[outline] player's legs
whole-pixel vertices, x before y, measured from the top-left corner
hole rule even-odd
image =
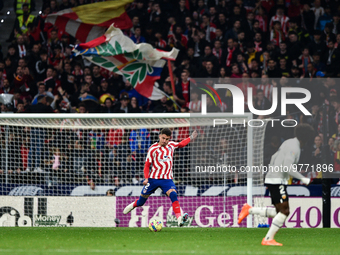
[[[181,215],[181,210],[179,202],[177,197],[177,193],[175,189],[169,189],[166,193],[166,194],[170,199],[172,203],[173,210],[176,216],[176,218],[179,218]]]
[[[273,245],[280,246],[283,244],[277,243],[274,239],[275,235],[283,225],[290,212],[289,211],[288,195],[286,189],[286,185],[268,185],[269,190],[271,195],[272,201],[276,209],[277,213],[275,217],[274,217],[271,225],[265,237],[262,242],[262,245]]]
[[[142,206],[144,205],[146,201],[149,196],[150,195],[145,195],[141,194],[139,198],[139,199],[136,200],[125,207],[123,213],[126,214],[128,213],[137,207]]]
[[[139,199],[138,199],[126,206],[123,212],[125,214],[126,214],[133,210],[134,208],[139,207],[144,205],[148,198],[159,186],[158,187],[158,183],[156,180],[149,178],[148,181],[147,186],[146,184],[143,188],[140,196]]]
[[[278,213],[277,214],[273,219],[272,223],[269,229],[265,238],[265,240],[270,240],[274,239],[274,236],[283,225],[290,212],[289,211],[289,205],[288,201],[285,201],[285,202],[277,204],[275,204],[276,209]]]
[[[277,212],[276,208],[266,207],[251,207],[248,203],[244,204],[239,215],[238,220],[238,224],[240,224],[244,218],[245,218],[250,214],[254,215],[258,215],[262,217],[274,218],[276,216]]]
[[[179,202],[177,196],[177,192],[175,184],[174,185],[173,180],[169,179],[170,180],[164,180],[162,183],[161,188],[166,195],[171,199],[173,210],[178,220],[178,226],[183,226],[186,221],[187,221],[189,216],[188,215],[187,213],[181,214],[181,210]]]

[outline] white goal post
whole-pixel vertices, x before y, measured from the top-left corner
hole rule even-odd
[[[134,210],[132,215],[122,216],[120,211],[125,205],[138,197],[142,187],[144,161],[148,147],[157,140],[159,129],[168,128],[172,130],[172,140],[179,141],[185,139],[193,130],[197,130],[199,134],[196,140],[184,148],[176,150],[174,157],[174,181],[178,190],[181,207],[184,211],[188,211],[192,219],[189,226],[214,227],[239,227],[234,223],[243,203],[247,202],[252,205],[262,206],[265,189],[263,183],[263,173],[250,171],[246,167],[263,165],[263,150],[266,121],[253,121],[250,128],[247,121],[252,121],[252,114],[246,114],[241,116],[223,113],[206,115],[183,113],[145,114],[0,114],[0,140],[2,152],[0,159],[0,195],[32,196],[104,196],[111,192],[115,197],[116,218],[120,220],[122,226],[143,226],[154,217],[162,217],[167,226],[172,226],[173,217],[170,200],[159,190],[149,198],[144,209]],[[255,227],[262,219],[248,217],[247,222],[240,226]]]

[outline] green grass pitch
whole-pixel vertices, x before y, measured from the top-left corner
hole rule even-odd
[[[294,254],[298,255],[311,254],[339,254],[339,229],[283,229],[276,235],[276,240],[283,243],[284,247],[263,247],[260,243],[268,229],[196,228],[163,228],[161,232],[152,233],[146,228],[17,228],[2,227],[0,231],[0,254],[46,254],[50,255],[55,254],[168,254],[241,254]]]

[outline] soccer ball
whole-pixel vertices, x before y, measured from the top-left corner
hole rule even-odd
[[[153,232],[157,232],[161,231],[162,227],[162,221],[160,220],[152,220],[154,221],[150,221],[149,226],[149,230]]]

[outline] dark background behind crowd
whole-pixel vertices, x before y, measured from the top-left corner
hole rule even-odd
[[[304,116],[294,107],[287,108],[287,115],[282,117],[279,108],[270,116],[256,116],[257,118],[274,117],[293,119],[300,123],[309,123],[315,128],[315,136],[312,143],[304,149],[301,161],[316,164],[322,163],[323,136],[325,120],[329,121],[328,146],[332,149],[328,159],[334,164],[334,170],[340,171],[340,147],[338,141],[340,137],[340,86],[338,82],[340,57],[340,1],[274,0],[186,0],[172,1],[168,0],[150,1],[137,0],[126,7],[133,24],[133,28],[122,31],[136,43],[146,42],[161,50],[171,50],[172,46],[180,50],[178,57],[172,64],[174,77],[175,89],[172,88],[168,68],[164,68],[157,85],[166,95],[161,100],[153,101],[140,95],[129,82],[118,75],[91,64],[80,56],[76,57],[72,56],[72,46],[80,43],[77,39],[45,22],[47,15],[79,5],[95,2],[88,0],[43,0],[41,14],[35,16],[30,14],[42,1],[32,0],[25,1],[15,0],[14,7],[17,17],[14,23],[12,32],[8,37],[9,46],[0,53],[0,94],[14,95],[9,101],[3,101],[0,112],[29,113],[43,112],[48,113],[134,113],[201,112],[201,104],[198,90],[188,84],[197,78],[205,78],[207,83],[213,86],[215,77],[220,82],[227,82],[234,78],[239,78],[238,87],[245,92],[249,86],[253,88],[253,104],[256,109],[265,110],[271,107],[273,87],[302,87],[311,91],[312,97],[306,106],[313,116]],[[269,162],[271,156],[285,139],[292,137],[294,133],[278,127],[267,131],[264,163]],[[208,98],[208,112],[232,112],[232,95],[227,91],[217,106]],[[123,131],[111,130],[122,140],[136,136],[139,140],[143,140],[142,130],[132,130],[123,138]],[[78,139],[72,145],[84,149],[92,140]],[[13,171],[40,169],[40,165],[29,167],[27,161],[25,167],[22,165]],[[37,131],[27,130],[28,138],[35,132],[43,140],[47,135]],[[49,154],[61,157],[63,153],[57,151],[57,146],[50,146],[56,149]],[[101,134],[106,142],[110,136],[108,131]],[[189,131],[176,130],[180,138]],[[119,143],[113,142],[111,147],[118,151]],[[135,154],[126,152],[129,160],[133,160]],[[28,147],[26,161],[29,153],[37,153]],[[137,147],[138,153],[143,155],[141,147]],[[328,114],[323,116],[323,106]],[[293,99],[299,95],[290,94]],[[150,135],[153,130],[145,130]],[[318,173],[311,177],[321,177]],[[25,140],[26,145],[33,141]]]

